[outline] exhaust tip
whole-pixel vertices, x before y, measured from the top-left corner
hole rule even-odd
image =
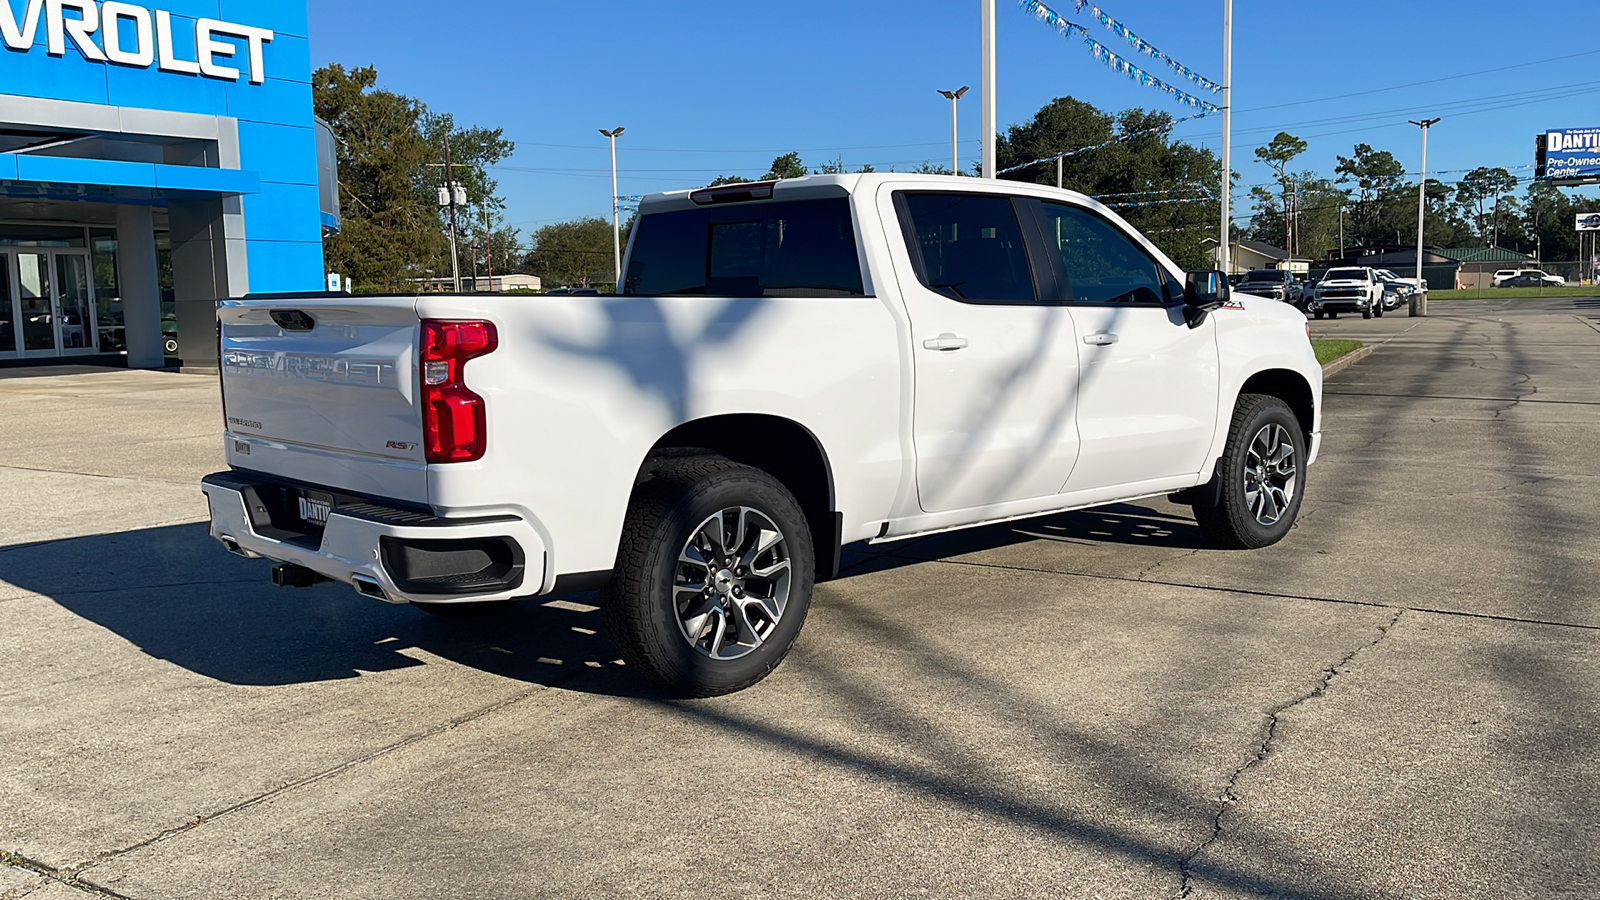
[[[361,595],[389,602],[387,594],[379,584],[371,579],[355,575],[351,580],[354,587]]]

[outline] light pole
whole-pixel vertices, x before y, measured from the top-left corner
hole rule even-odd
[[[981,38],[982,42],[981,65],[982,103],[982,152],[981,177],[991,179],[997,178],[996,169],[996,91],[995,0],[981,0]]]
[[[1224,33],[1222,99],[1222,137],[1221,160],[1221,238],[1219,254],[1219,268],[1226,274],[1231,274],[1231,78],[1232,52],[1232,0],[1224,0]]]
[[[618,127],[612,130],[599,129],[600,133],[609,138],[611,153],[611,170],[613,213],[614,251],[614,275],[615,279],[614,292],[621,293],[620,232],[616,153],[616,138],[623,134],[625,127]]]
[[[1420,121],[1411,120],[1410,124],[1417,125],[1421,131],[1421,172],[1419,180],[1419,202],[1417,258],[1416,265],[1417,293],[1413,293],[1410,308],[1410,316],[1426,316],[1424,295],[1421,291],[1424,286],[1423,275],[1424,231],[1426,203],[1426,161],[1428,132],[1431,126],[1439,122],[1441,118],[1433,118]]]
[[[959,174],[958,151],[958,132],[957,101],[969,90],[969,86],[964,86],[954,91],[938,90],[938,93],[951,100],[951,139],[952,161],[951,171],[953,175]]]
[[[464,193],[457,185],[453,177],[453,159],[451,153],[449,132],[447,128],[444,136],[445,152],[446,156],[445,165],[446,180],[448,192],[445,199],[448,199],[450,230],[450,242],[453,289],[454,293],[461,293],[461,284],[458,255],[456,210],[458,206],[463,205]]]

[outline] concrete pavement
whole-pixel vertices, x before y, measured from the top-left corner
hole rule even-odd
[[[529,602],[494,622],[449,622],[367,600],[340,586],[274,591],[263,564],[234,559],[206,539],[197,477],[220,466],[214,381],[165,373],[110,373],[0,380],[0,852],[0,897],[461,897],[582,896],[1589,897],[1600,895],[1600,650],[1600,520],[1592,449],[1600,443],[1600,301],[1437,302],[1430,317],[1312,323],[1318,333],[1385,344],[1328,384],[1325,457],[1313,470],[1302,523],[1282,545],[1249,554],[1209,549],[1185,508],[1154,501],[849,552],[850,576],[821,587],[800,645],[774,677],[746,693],[711,701],[663,702],[614,661],[589,596]]]

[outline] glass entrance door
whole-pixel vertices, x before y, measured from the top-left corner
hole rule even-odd
[[[93,288],[89,254],[81,250],[20,250],[0,256],[0,356],[41,357],[95,353],[97,349]]]
[[[94,311],[88,253],[59,251],[51,254],[53,258],[55,308],[57,320],[57,345],[63,354],[90,353],[95,351],[97,334],[94,324]]]
[[[24,354],[38,356],[55,355],[59,352],[55,334],[55,316],[48,254],[43,252],[17,252],[15,256],[20,328],[22,341],[21,349]]]
[[[15,358],[18,347],[18,309],[12,284],[13,278],[12,262],[10,254],[0,253],[0,358]]]

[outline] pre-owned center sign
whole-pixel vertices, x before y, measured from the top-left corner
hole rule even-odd
[[[65,56],[69,40],[86,59],[141,68],[156,66],[162,71],[236,81],[245,73],[230,61],[246,64],[250,83],[260,84],[265,80],[264,45],[272,41],[275,33],[266,29],[202,18],[194,21],[194,59],[183,58],[174,45],[172,13],[125,2],[96,2],[92,0],[25,0],[19,17],[14,0],[0,0],[0,35],[9,51],[30,52],[42,24],[49,56]],[[241,45],[218,37],[234,38],[243,41]],[[246,59],[236,58],[241,49]]]

